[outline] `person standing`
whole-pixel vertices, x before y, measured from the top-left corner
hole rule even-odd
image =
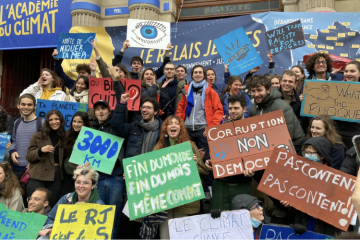
[[[309,75],[307,79],[316,80],[338,81],[342,81],[343,79],[343,75],[341,74],[332,74],[332,68],[333,62],[328,53],[320,53],[320,52],[310,56],[307,60],[305,64],[306,66],[306,70],[308,71]]]

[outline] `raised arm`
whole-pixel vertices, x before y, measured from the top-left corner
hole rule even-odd
[[[127,111],[127,101],[130,99],[130,95],[127,93],[121,95],[120,103],[117,104],[115,109],[113,115],[111,122],[111,128],[112,130],[114,135],[121,136],[119,137],[125,138],[129,137],[130,133],[131,130],[134,124],[135,123],[125,123],[125,118]]]
[[[68,89],[72,89],[75,83],[76,82],[65,74],[61,65],[63,60],[64,59],[57,59],[54,57],[58,55],[58,53],[57,49],[54,49],[52,56],[53,56],[55,61],[54,62],[54,70],[57,75],[62,79],[63,79],[65,85]]]
[[[121,63],[123,56],[124,53],[126,49],[128,49],[130,45],[129,40],[125,40],[123,44],[123,45],[122,49],[118,52],[118,55],[117,53],[112,61],[112,65],[114,66],[118,63]]]
[[[170,51],[173,47],[171,43],[168,43],[166,52],[164,60],[162,64],[155,72],[158,80],[159,79],[164,75],[164,68],[167,63],[171,62],[170,55]]]

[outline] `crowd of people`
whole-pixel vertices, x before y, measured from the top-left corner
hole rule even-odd
[[[340,230],[327,223],[292,208],[288,202],[271,198],[273,205],[267,210],[259,199],[253,196],[252,179],[259,183],[265,170],[255,172],[246,168],[244,174],[214,179],[205,128],[279,110],[283,112],[289,133],[297,153],[308,159],[355,176],[360,165],[351,142],[352,136],[360,134],[359,123],[338,121],[325,114],[312,118],[304,117],[300,115],[303,88],[305,79],[313,80],[358,82],[360,78],[360,62],[354,61],[347,64],[343,74],[332,68],[332,60],[327,53],[315,53],[306,62],[307,78],[303,66],[296,65],[280,74],[275,72],[275,65],[269,52],[269,73],[262,75],[254,75],[261,67],[253,68],[243,80],[238,76],[231,76],[225,64],[223,73],[217,73],[211,68],[206,69],[201,65],[194,66],[188,74],[186,67],[172,63],[170,57],[172,45],[168,44],[166,54],[161,66],[155,71],[151,68],[145,68],[143,60],[136,55],[130,59],[131,72],[121,63],[124,55],[131,43],[127,40],[112,62],[112,66],[108,66],[101,57],[95,41],[91,41],[96,57],[88,64],[77,64],[76,71],[79,77],[74,81],[66,75],[61,67],[62,59],[56,59],[57,51],[52,52],[55,59],[54,70],[44,68],[37,82],[31,85],[20,94],[17,106],[21,114],[14,120],[0,107],[0,133],[11,135],[11,142],[7,145],[8,151],[0,165],[0,201],[10,210],[32,212],[48,216],[45,226],[38,234],[41,239],[49,239],[59,204],[74,204],[80,202],[116,205],[116,210],[112,235],[113,240],[119,237],[121,232],[131,231],[128,236],[146,239],[156,238],[169,239],[168,219],[206,213],[205,206],[208,202],[212,218],[219,217],[222,211],[244,209],[250,212],[255,240],[259,235],[263,223],[277,223],[292,226],[298,235],[308,230],[332,236],[340,235]],[[206,198],[163,212],[150,215],[133,223],[129,222],[126,228],[121,223],[123,218],[122,211],[126,197],[125,176],[122,163],[123,159],[182,143],[190,140],[194,159],[201,179]],[[79,166],[68,162],[82,126],[88,127],[124,138],[124,143],[111,174],[97,172],[87,164]],[[91,77],[113,77],[117,103],[115,110],[111,110],[108,102],[99,99],[88,112],[78,112],[72,117],[70,128],[66,130],[64,117],[59,110],[50,110],[44,118],[34,116],[37,99],[89,103],[89,81]],[[127,104],[130,98],[121,82],[121,78],[141,80],[141,103],[138,111],[128,111]],[[215,77],[224,73],[225,84],[218,84]],[[187,84],[186,77],[189,73],[192,80]],[[63,92],[63,86],[68,88],[68,92]],[[98,65],[100,72],[95,72]]]

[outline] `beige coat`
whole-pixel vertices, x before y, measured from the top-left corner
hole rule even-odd
[[[3,203],[6,207],[8,209],[15,211],[22,212],[24,207],[23,200],[22,196],[19,189],[16,189],[14,195],[10,198],[6,198],[2,196],[0,198],[0,203]]]

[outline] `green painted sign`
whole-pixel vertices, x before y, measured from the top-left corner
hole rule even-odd
[[[24,213],[11,210],[7,209],[4,204],[0,203],[0,239],[37,239],[38,233],[42,228],[48,216],[46,216],[32,212],[33,213]]]
[[[128,158],[123,160],[129,209],[130,220],[140,218],[155,213],[170,209],[192,202],[202,199],[205,197],[197,167],[196,162],[193,158],[193,154],[190,142],[187,142],[177,145]]]
[[[92,168],[96,170],[107,174],[111,174],[113,170],[114,166],[123,143],[124,139],[101,131],[96,130],[86,127],[82,127],[77,139],[72,153],[70,158],[70,162],[72,163],[81,165],[90,162]]]

